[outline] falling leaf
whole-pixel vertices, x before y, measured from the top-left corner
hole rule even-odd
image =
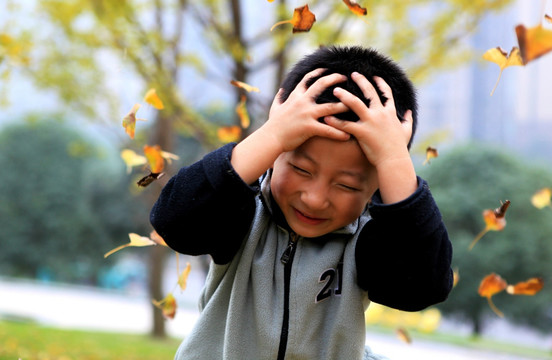
[[[453,287],[455,287],[458,283],[460,279],[459,271],[458,268],[455,268],[453,271]]]
[[[436,148],[431,147],[427,147],[426,152],[426,158],[424,162],[423,161],[423,165],[428,164],[430,163],[430,159],[435,158],[436,158],[439,156],[438,151]]]
[[[157,308],[161,309],[164,317],[171,319],[173,319],[176,313],[177,305],[176,300],[171,292],[165,298],[160,301],[152,300],[152,302]]]
[[[500,67],[500,71],[496,82],[494,87],[491,92],[491,96],[492,96],[500,80],[502,73],[504,69],[510,66],[522,66],[523,62],[520,54],[520,50],[516,47],[513,47],[508,55],[501,47],[497,47],[487,50],[483,55],[483,59],[492,62],[496,64]]]
[[[157,174],[162,172],[164,168],[164,159],[162,155],[162,151],[159,145],[150,146],[148,145],[144,145],[143,149],[152,173]]]
[[[535,59],[544,55],[552,50],[552,30],[546,29],[540,24],[531,28],[527,28],[523,25],[519,25],[515,28],[519,46],[524,65]]]
[[[141,236],[135,233],[129,233],[130,242],[117,247],[108,252],[104,255],[104,258],[106,258],[112,254],[124,248],[129,247],[141,247],[155,245],[156,243],[149,238],[147,237]]]
[[[164,173],[153,173],[153,172],[143,177],[137,181],[137,185],[141,187],[146,187],[152,183],[154,181],[160,179],[163,175],[164,177]]]
[[[478,292],[481,297],[486,297],[491,308],[498,316],[502,317],[505,315],[493,304],[491,297],[507,288],[507,282],[498,275],[493,273],[488,275],[481,281]]]
[[[477,235],[469,246],[470,251],[480,239],[489,231],[501,231],[505,228],[506,224],[505,214],[510,204],[510,200],[506,200],[500,207],[495,209],[496,210],[487,209],[483,211],[483,218],[486,225],[484,229]]]
[[[531,296],[536,294],[543,288],[544,282],[542,278],[532,278],[524,282],[520,282],[515,285],[508,285],[506,289],[507,293],[514,295],[527,295]]]
[[[179,285],[181,290],[184,291],[186,288],[187,284],[187,280],[191,270],[191,264],[188,262],[185,269],[182,272],[179,276],[178,279],[178,285]]]
[[[222,127],[217,129],[217,136],[219,140],[225,143],[236,142],[240,139],[242,131],[240,127],[238,126],[230,126],[228,127]]]
[[[550,188],[543,188],[539,190],[531,197],[531,202],[533,206],[539,209],[543,209],[543,208],[548,206],[551,207],[552,205],[551,203],[552,199],[552,189]]]
[[[245,129],[249,127],[250,125],[250,118],[247,110],[246,103],[246,96],[242,94],[241,99],[241,100],[237,105],[235,110],[240,120],[241,127]]]
[[[137,120],[144,121],[146,120],[144,119],[136,118],[136,116],[137,112],[140,107],[140,103],[136,103],[128,114],[123,118],[122,125],[125,129],[126,132],[132,140],[135,136],[135,128],[136,122]]]
[[[150,88],[152,89],[149,89],[144,97],[144,101],[151,105],[155,108],[159,110],[164,109],[164,106],[162,101],[159,96],[158,96],[155,88]]]
[[[161,155],[170,165],[172,162],[172,160],[179,160],[179,156],[165,151],[161,151]]]
[[[146,157],[137,154],[133,150],[127,149],[125,149],[121,151],[121,157],[125,163],[127,167],[127,173],[131,173],[132,167],[143,165],[144,165],[148,162],[147,161]]]
[[[402,327],[400,327],[396,329],[396,331],[397,337],[402,341],[408,344],[410,344],[412,343],[412,339],[409,333],[406,328]]]
[[[260,92],[260,89],[257,87],[255,87],[243,82],[235,80],[231,80],[230,83],[235,86],[239,88],[243,89],[248,92]]]
[[[271,27],[270,32],[277,26],[289,23],[293,25],[292,33],[301,32],[308,32],[316,20],[315,14],[310,11],[308,5],[305,5],[301,7],[295,8],[293,16],[291,20],[286,20],[278,22]]]
[[[368,13],[367,12],[366,8],[361,7],[358,3],[353,0],[343,0],[343,1],[354,14],[360,16],[364,16]]]
[[[545,14],[544,17],[547,22],[552,23],[552,16],[551,16],[547,14]]]
[[[150,234],[150,239],[156,243],[156,244],[161,245],[166,247],[168,246],[164,240],[157,232],[158,231],[153,230]]]

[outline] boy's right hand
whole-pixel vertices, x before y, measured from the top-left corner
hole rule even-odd
[[[321,77],[308,88],[306,84],[308,80],[321,74],[326,69],[317,69],[311,72],[307,73],[285,101],[281,102],[282,89],[277,93],[272,104],[267,122],[258,130],[270,132],[280,145],[282,153],[293,150],[313,136],[320,136],[342,141],[349,140],[350,134],[319,121],[319,119],[325,116],[338,114],[350,110],[347,106],[340,102],[332,103],[317,104],[315,100],[325,89],[333,85],[346,81],[346,76],[336,73]]]

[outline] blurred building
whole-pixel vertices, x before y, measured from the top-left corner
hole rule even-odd
[[[484,60],[476,54],[483,54],[486,50],[499,46],[509,53],[513,46],[518,46],[515,28],[519,23],[531,28],[540,23],[545,13],[552,14],[552,3],[518,0],[508,9],[498,14],[490,14],[480,23],[477,32],[467,40],[476,55],[476,60],[454,71],[439,75],[420,87],[420,124],[419,139],[438,129],[448,130],[450,135],[448,144],[472,140],[490,142],[529,156],[552,163],[552,54],[548,54],[523,66],[508,67],[504,70],[494,94],[490,94],[498,78],[500,69],[496,64]],[[552,24],[545,24],[545,27],[552,29]]]

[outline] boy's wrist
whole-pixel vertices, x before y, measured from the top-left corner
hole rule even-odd
[[[376,170],[378,175],[378,185],[383,202],[387,204],[395,203],[404,200],[414,193],[417,187],[417,176],[410,156],[405,157],[397,157],[383,161],[376,166]]]

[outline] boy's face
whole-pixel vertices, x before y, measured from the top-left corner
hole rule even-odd
[[[274,198],[284,215],[289,226],[298,234],[305,237],[317,237],[331,232],[351,223],[360,216],[371,197],[377,188],[377,180],[375,168],[368,161],[361,150],[356,140],[338,141],[320,137],[312,137],[295,150],[281,154],[274,163],[271,184],[271,188]]]

